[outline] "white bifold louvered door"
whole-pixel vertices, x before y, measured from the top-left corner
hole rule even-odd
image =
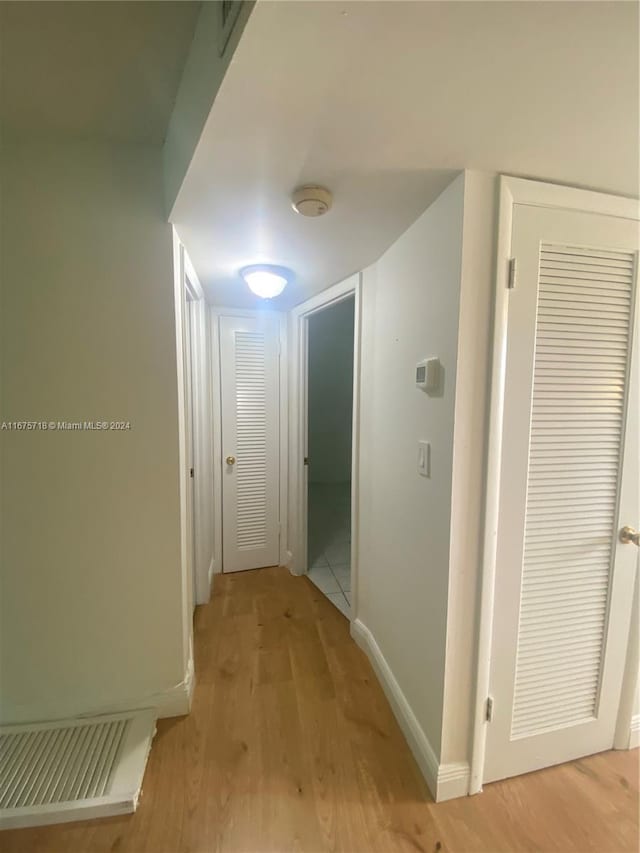
[[[258,317],[224,316],[220,318],[221,405],[222,411],[222,457],[223,571],[230,572],[277,565],[279,561],[279,323],[277,315],[266,313]]]
[[[493,718],[487,729],[485,782],[507,777],[612,748],[627,650],[638,548],[618,542],[620,525],[639,526],[639,381],[635,299],[637,271],[638,223],[628,219],[560,209],[514,205],[512,227],[512,252],[517,264],[516,284],[509,296],[504,417],[490,695],[493,700]]]

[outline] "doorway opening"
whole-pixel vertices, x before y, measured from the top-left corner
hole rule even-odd
[[[346,617],[350,617],[351,597],[351,498],[354,346],[355,298],[353,295],[311,315],[307,322],[307,509],[307,555],[308,577]]]

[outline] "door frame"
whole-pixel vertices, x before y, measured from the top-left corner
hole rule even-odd
[[[180,335],[178,347],[179,357],[179,423],[180,465],[186,476],[180,478],[185,494],[181,491],[181,516],[182,558],[184,570],[189,576],[187,583],[190,612],[198,604],[208,603],[210,593],[212,565],[206,565],[206,556],[201,553],[205,535],[207,506],[211,504],[206,495],[206,477],[196,475],[192,484],[189,472],[189,445],[191,441],[193,466],[201,472],[210,461],[206,440],[208,411],[207,402],[211,394],[207,366],[209,350],[208,330],[206,322],[207,306],[201,283],[184,247],[174,228],[174,244],[176,253],[179,279],[179,292],[176,307],[176,322]],[[188,383],[186,372],[191,365],[191,379]],[[193,400],[186,400],[190,386]],[[189,334],[186,326],[190,319]]]
[[[196,606],[209,602],[215,556],[204,551],[208,539],[207,530],[211,522],[206,516],[211,512],[212,496],[209,492],[211,482],[205,471],[213,465],[210,437],[210,425],[207,421],[211,418],[212,404],[212,393],[210,377],[210,353],[211,343],[209,333],[207,303],[202,286],[187,253],[183,248],[184,262],[183,274],[185,291],[190,295],[186,308],[190,313],[191,325],[190,330],[193,406],[194,417],[192,426],[194,466],[196,470],[193,486],[195,500],[192,508],[195,543],[196,565],[193,573],[195,582],[194,595]]]
[[[213,484],[214,488],[213,505],[214,527],[214,573],[223,573],[222,476],[222,421],[220,337],[219,318],[224,317],[258,317],[265,314],[265,310],[278,317],[279,337],[279,359],[278,374],[279,396],[279,525],[280,529],[279,558],[280,565],[285,565],[287,560],[288,455],[288,394],[287,371],[287,316],[284,312],[267,309],[242,309],[217,306],[209,306],[209,322],[211,345],[211,359],[213,430],[212,448],[213,456]]]
[[[301,575],[307,573],[307,525],[308,521],[307,468],[303,460],[307,455],[308,421],[308,321],[311,316],[354,296],[353,404],[352,415],[351,482],[351,621],[357,618],[359,530],[358,508],[359,494],[359,440],[362,273],[357,273],[295,307],[290,313],[289,331],[291,344],[290,379],[290,405],[289,487],[292,498],[290,509],[289,527],[290,533],[287,565],[293,575]]]
[[[188,457],[188,418],[186,402],[186,334],[185,251],[175,228],[172,227],[174,280],[174,296],[177,398],[178,466],[178,486],[180,549],[180,590],[182,602],[182,620],[183,662],[185,674],[184,682],[188,693],[188,704],[190,708],[194,679],[193,642],[193,608],[194,594],[191,561],[189,553],[192,524],[190,504],[188,497],[190,486],[187,469]]]
[[[492,350],[490,372],[488,431],[485,451],[486,463],[482,561],[480,566],[479,609],[476,645],[476,686],[473,717],[470,794],[480,793],[484,778],[487,730],[487,702],[490,682],[499,509],[506,365],[512,221],[514,204],[575,210],[631,219],[640,219],[640,206],[637,200],[557,185],[500,175],[493,323],[491,339]],[[617,731],[626,730],[628,736],[631,724],[631,702],[625,698],[633,695],[638,681],[638,657],[630,648],[627,657]],[[623,740],[616,734],[616,749]],[[637,347],[640,343],[634,334],[633,346]]]

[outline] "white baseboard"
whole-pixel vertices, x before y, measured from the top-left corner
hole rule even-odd
[[[212,570],[213,574],[217,574],[222,573],[223,565],[223,557],[221,548],[215,548],[212,563]]]
[[[201,605],[208,604],[210,600],[212,587],[212,580],[215,569],[215,557],[212,556],[207,572],[207,578],[205,582],[202,578],[196,578],[196,586],[195,595],[196,605]]]
[[[439,802],[452,799],[466,796],[469,794],[470,782],[470,765],[466,762],[454,762],[456,763],[440,764],[438,772],[438,792],[436,800]]]
[[[435,753],[415,716],[371,632],[360,620],[356,619],[351,624],[351,634],[356,643],[367,655],[381,684],[397,720],[434,798],[437,799],[437,782],[439,763]]]
[[[283,565],[289,570],[291,574],[298,577],[301,573],[296,570],[293,552],[286,550],[285,553],[285,559]]]
[[[632,715],[630,730],[629,749],[640,747],[640,714]]]
[[[351,624],[351,636],[368,657],[379,680],[396,718],[418,765],[436,802],[468,795],[469,789],[470,769],[467,763],[440,764],[434,751],[371,632],[360,620],[356,619]]]

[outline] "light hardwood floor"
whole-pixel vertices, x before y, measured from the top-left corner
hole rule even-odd
[[[482,795],[434,805],[367,660],[351,640],[347,621],[306,578],[294,578],[283,568],[216,577],[213,601],[197,610],[195,624],[197,685],[190,717],[160,721],[146,773],[141,803],[136,815],[99,821],[0,833],[0,850],[10,853],[108,853],[273,853],[337,851],[344,853],[461,853],[465,851],[595,851],[609,853],[638,850],[638,751],[605,754],[488,786]]]

